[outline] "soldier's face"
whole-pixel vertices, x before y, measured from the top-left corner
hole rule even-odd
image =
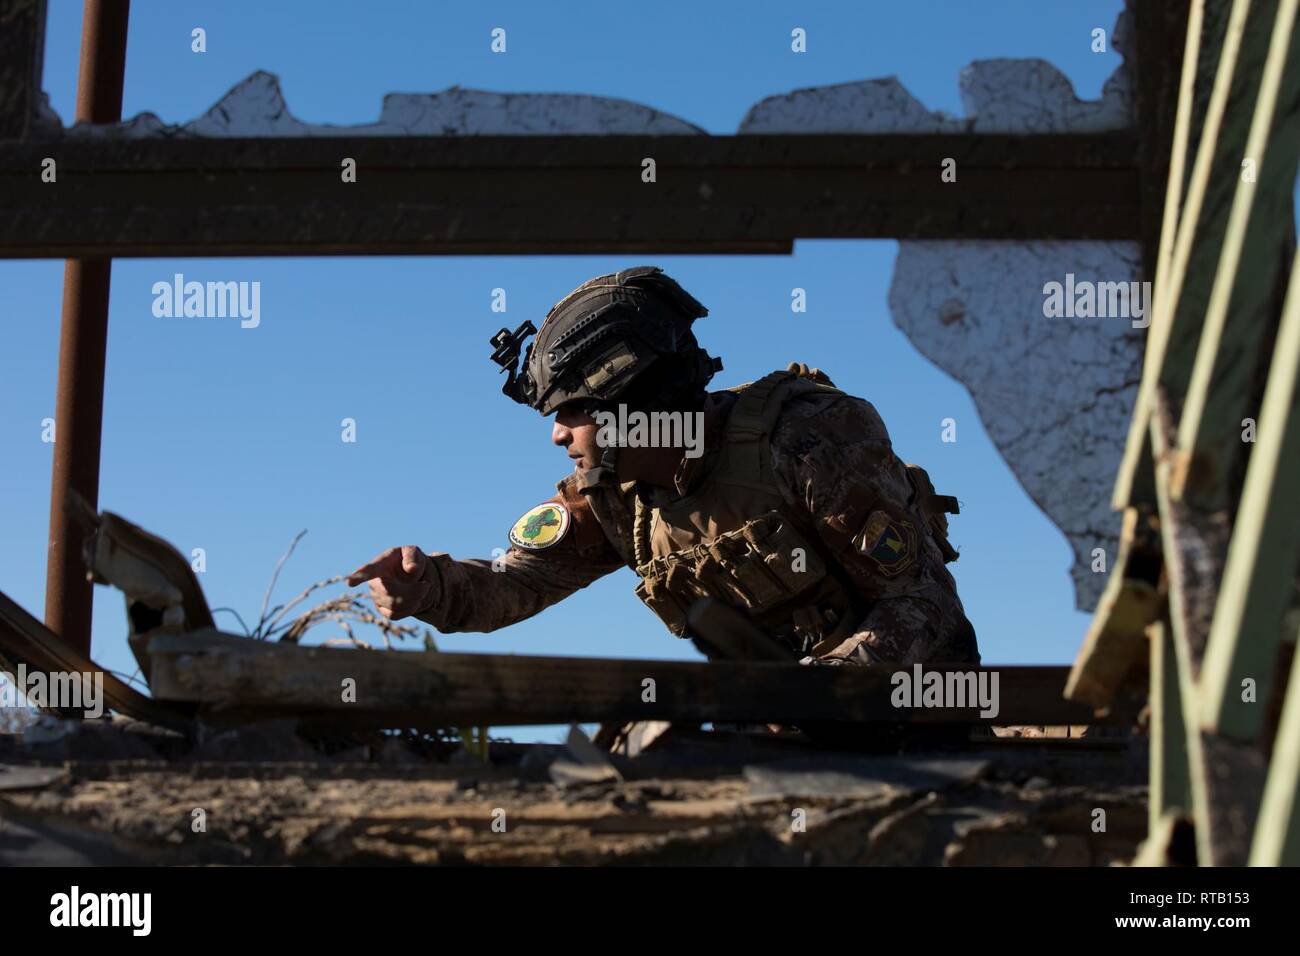
[[[565,448],[569,456],[575,463],[575,470],[596,468],[603,453],[597,443],[598,426],[593,418],[572,403],[560,407],[557,411],[552,433],[552,442],[558,446]]]

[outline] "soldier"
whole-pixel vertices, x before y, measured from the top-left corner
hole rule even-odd
[[[710,393],[705,388],[722,363],[699,347],[690,326],[708,310],[657,267],[639,267],[589,280],[554,306],[537,332],[530,323],[493,337],[494,358],[508,374],[503,392],[555,420],[551,439],[574,460],[574,471],[557,484],[557,494],[523,514],[509,531],[510,549],[500,561],[456,559],[410,546],[388,550],[349,575],[349,586],[367,580],[378,611],[392,620],[412,615],[443,632],[491,631],[531,616],[624,565],[638,574],[637,595],[676,636],[693,638],[711,657],[776,656],[812,664],[979,663],[977,643],[945,563],[958,557],[947,540],[947,513],[957,513],[956,499],[936,495],[925,471],[896,457],[884,424],[872,404],[838,390],[822,372],[796,364],[747,385]],[[676,425],[679,438],[702,426],[703,444],[650,447],[623,427],[638,417]],[[523,339],[537,333],[516,370]]]

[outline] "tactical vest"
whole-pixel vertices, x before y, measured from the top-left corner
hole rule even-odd
[[[772,471],[770,437],[785,404],[796,397],[814,392],[843,395],[843,391],[787,370],[732,390],[738,395],[726,420],[723,440],[715,462],[699,484],[685,496],[657,509],[636,496],[632,534],[638,597],[678,636],[687,636],[687,611],[701,597],[711,597],[742,612],[761,629],[789,646],[796,655],[823,653],[851,635],[869,610],[806,514],[795,514],[785,502]],[[919,516],[948,561],[956,556],[930,512],[956,501],[935,496],[924,471],[909,465]]]

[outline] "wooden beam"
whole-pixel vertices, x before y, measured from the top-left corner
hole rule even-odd
[[[1197,684],[1216,606],[1231,533],[1230,519],[1227,513],[1202,514],[1173,496],[1171,490],[1179,470],[1186,467],[1187,458],[1174,447],[1172,417],[1169,398],[1160,390],[1151,419],[1151,439],[1154,457],[1164,566],[1168,576],[1168,607],[1174,641],[1180,652],[1180,665],[1185,662],[1183,696],[1184,701],[1195,701]]]
[[[37,144],[12,144],[0,153],[0,257],[144,256],[659,253],[788,252],[796,238],[1121,239],[1139,237],[1139,178],[1133,134],[1071,135],[909,135],[314,137],[251,139],[139,139],[66,137]],[[49,155],[58,161],[58,185],[39,185],[40,160]],[[340,166],[345,157],[357,161],[357,182],[341,183]],[[957,161],[957,183],[941,182],[941,163],[948,157]],[[642,160],[655,159],[657,182],[642,182]]]
[[[1269,866],[1300,866],[1300,652],[1293,658],[1287,694],[1271,758],[1249,859],[1250,865]]]
[[[1169,617],[1188,761],[1198,860],[1201,865],[1229,866],[1246,864],[1265,777],[1265,758],[1260,748],[1202,729],[1200,717],[1202,675],[1206,646],[1219,595],[1229,537],[1228,519],[1226,513],[1202,514],[1171,496],[1172,474],[1186,465],[1186,457],[1172,448],[1173,430],[1165,392],[1158,391],[1151,429],[1165,566],[1168,575]],[[1167,664],[1163,669],[1164,679],[1169,679]]]
[[[46,0],[0,0],[0,141],[24,139],[32,134],[40,103],[46,16]]]
[[[1127,508],[1124,513],[1118,553],[1065,689],[1066,698],[1099,707],[1106,706],[1147,650],[1147,628],[1161,613],[1163,599],[1158,590],[1161,555],[1157,525],[1151,515],[1136,508]]]
[[[1296,497],[1300,482],[1300,268],[1293,266],[1290,286],[1260,413],[1257,440],[1251,455],[1229,547],[1217,605],[1208,640],[1201,679],[1202,699],[1200,722],[1203,727],[1242,740],[1254,740],[1264,724],[1264,709],[1275,687],[1277,651],[1284,638],[1284,619],[1294,592],[1300,520]],[[1255,702],[1242,701],[1243,682],[1248,678],[1255,682]],[[1290,685],[1290,697],[1300,696],[1300,684]]]
[[[1176,758],[1178,745],[1167,739],[1175,728],[1169,708],[1176,699],[1182,703],[1176,726],[1183,729],[1199,862],[1206,865],[1225,856],[1222,848],[1226,835],[1212,828],[1211,765],[1204,752],[1204,739],[1196,719],[1197,678],[1215,602],[1228,535],[1225,519],[1214,525],[1207,525],[1198,514],[1170,495],[1171,475],[1181,462],[1173,446],[1173,425],[1168,396],[1163,389],[1156,389],[1155,407],[1149,419],[1164,558],[1168,579],[1168,624],[1159,630],[1168,633],[1168,643],[1162,645],[1161,671],[1151,675],[1153,693],[1159,692],[1163,699],[1162,757]],[[1168,682],[1175,680],[1178,685],[1176,696]],[[1172,648],[1173,668],[1168,665]]]
[[[1185,192],[1172,174],[1168,188],[1179,193],[1166,199],[1166,208],[1182,196],[1175,233],[1162,236],[1162,243],[1173,243],[1167,254],[1168,268],[1156,284],[1142,377],[1113,498],[1114,508],[1154,503],[1154,489],[1147,486],[1145,498],[1134,494],[1139,481],[1157,389],[1163,386],[1179,411],[1193,367],[1202,322],[1222,244],[1244,148],[1258,83],[1259,73],[1269,48],[1273,16],[1250,18],[1251,0],[1235,0],[1224,30],[1218,58],[1208,59],[1203,48],[1197,58],[1185,58],[1184,69],[1196,73],[1196,81],[1182,83],[1179,112],[1191,111],[1207,71],[1214,70],[1214,79]],[[1208,7],[1219,13],[1227,0],[1207,0]],[[1190,142],[1175,140],[1176,149],[1189,149]],[[1206,24],[1211,27],[1221,22],[1219,17],[1207,17]],[[1170,166],[1175,168],[1186,159],[1175,157]],[[1261,0],[1275,8],[1278,0]]]
[[[667,719],[687,721],[840,721],[932,724],[959,721],[1005,724],[1060,725],[1127,721],[1133,711],[1098,720],[1090,708],[1062,699],[1067,667],[928,667],[924,670],[997,673],[999,709],[996,717],[980,718],[978,706],[898,708],[891,704],[893,667],[812,667],[778,663],[688,662],[412,652],[380,652],[263,642],[207,630],[181,635],[161,635],[150,640],[151,686],[157,698],[201,704],[207,719],[249,719],[284,716],[376,727],[420,727],[534,724]],[[350,702],[344,690],[356,691]]]
[[[1297,0],[1280,0],[1243,155],[1249,168],[1239,167],[1235,192],[1178,430],[1178,446],[1192,456],[1187,469],[1180,473],[1186,480],[1173,488],[1174,494],[1205,510],[1217,510],[1239,497],[1239,466],[1249,446],[1242,441],[1243,418],[1257,416],[1258,378],[1276,334],[1294,243],[1293,196],[1300,150],[1300,39],[1295,36]]]
[[[1156,622],[1149,628],[1151,690],[1150,699],[1150,754],[1149,830],[1152,839],[1159,833],[1161,823],[1169,814],[1191,816],[1192,803],[1188,748],[1180,683],[1170,629],[1165,622]]]
[[[113,711],[165,727],[185,731],[192,728],[190,716],[194,709],[191,705],[168,703],[146,697],[111,673],[102,669],[87,656],[66,644],[41,622],[4,594],[0,592],[0,663],[15,667],[20,663],[25,664],[30,672],[53,673],[103,673],[105,706]]]

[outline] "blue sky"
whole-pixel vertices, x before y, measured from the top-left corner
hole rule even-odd
[[[662,266],[711,310],[696,334],[726,365],[717,386],[746,382],[795,359],[825,368],[841,387],[876,403],[903,458],[926,465],[938,489],[964,502],[951,535],[964,556],[952,567],[988,663],[1069,662],[1089,619],[1073,609],[1067,543],[1027,496],[987,438],[964,388],[922,358],[891,322],[885,303],[897,248],[893,241],[800,242],[792,256],[227,259],[118,260],[114,265],[100,503],[189,551],[205,548],[208,600],[254,619],[274,564],[298,530],[309,530],[281,577],[281,595],[352,568],[389,545],[414,544],[462,557],[489,556],[520,512],[550,495],[569,462],[549,441],[550,422],[504,398],[486,339],[501,325],[540,319],[555,301],[588,277],[649,261]],[[634,99],[720,133],[733,132],[749,106],[765,96],[807,86],[894,75],[928,107],[960,114],[957,72],[974,58],[1040,56],[1056,64],[1083,97],[1094,98],[1120,58],[1089,51],[1092,28],[1111,29],[1121,2],[878,2],[819,4],[814,11],[776,3],[540,4],[143,2],[133,4],[123,115],[152,111],[169,123],[191,120],[257,68],[277,73],[293,115],[307,122],[357,123],[376,119],[385,92],[429,92],[455,85],[489,90],[587,93]],[[54,414],[62,261],[0,261],[7,341],[0,355],[0,528],[0,589],[39,616],[43,613],[51,447],[41,441],[41,420]],[[671,658],[695,658],[690,645],[672,638],[630,592],[635,578],[625,569],[528,621],[492,635],[438,636],[444,650]],[[242,330],[234,319],[156,319],[151,286],[178,272],[188,279],[261,281],[261,326]],[[50,0],[44,87],[65,122],[73,114],[81,4]],[[104,665],[131,673],[122,603],[114,591],[96,588],[93,655]],[[489,53],[489,30],[507,28],[508,53]],[[789,53],[793,26],[808,30],[808,54]],[[790,313],[790,289],[807,289],[808,313]],[[940,421],[958,419],[959,442],[940,442]],[[208,53],[190,52],[190,30],[207,29]],[[508,293],[505,317],[489,309],[496,286]],[[357,420],[357,442],[340,441],[343,418]]]

